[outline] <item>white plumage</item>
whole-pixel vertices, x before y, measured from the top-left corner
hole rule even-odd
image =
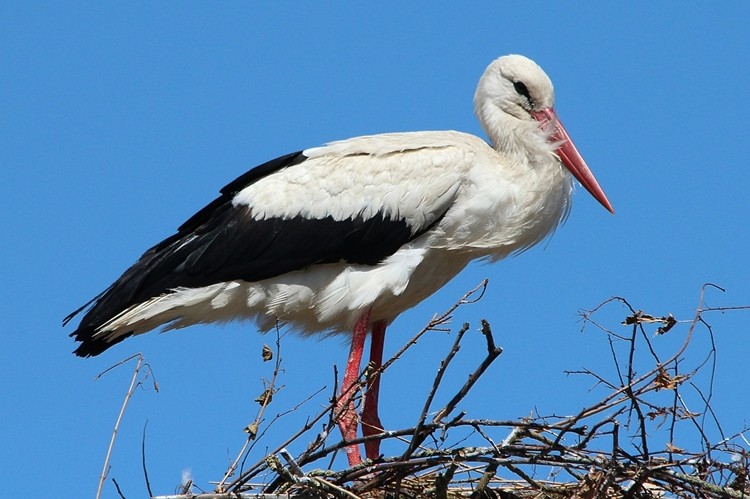
[[[452,131],[398,133],[359,137],[331,143],[273,160],[249,172],[224,188],[221,196],[185,223],[175,235],[156,245],[107,290],[96,298],[73,335],[82,343],[76,353],[85,356],[97,354],[126,337],[163,326],[167,329],[245,318],[255,320],[261,329],[270,329],[279,319],[306,333],[356,331],[351,354],[359,366],[359,338],[371,325],[382,330],[401,313],[439,289],[475,258],[497,260],[538,243],[553,232],[569,213],[572,190],[572,173],[609,211],[613,210],[553,111],[554,95],[551,81],[535,63],[521,56],[505,56],[494,61],[482,75],[475,96],[475,111],[491,143],[464,133]]]
[[[532,245],[547,236],[568,213],[571,178],[558,164],[548,176],[535,174],[531,163],[525,175],[495,167],[503,157],[477,137],[456,132],[418,132],[357,138],[302,152],[309,160],[259,180],[238,193],[231,202],[236,206],[249,206],[255,219],[304,217],[316,220],[330,216],[338,222],[359,215],[368,220],[380,212],[405,221],[410,228],[430,225],[444,213],[436,227],[407,244],[375,266],[333,263],[303,269],[254,283],[233,281],[194,289],[184,288],[153,298],[116,317],[101,328],[115,335],[120,332],[144,332],[172,320],[169,329],[207,322],[227,321],[241,317],[256,319],[263,330],[271,329],[278,318],[305,332],[330,331],[350,331],[362,312],[372,306],[372,320],[390,320],[436,291],[475,258],[486,256],[499,258]],[[423,262],[427,253],[432,255],[428,262]],[[494,192],[490,198],[483,192]]]

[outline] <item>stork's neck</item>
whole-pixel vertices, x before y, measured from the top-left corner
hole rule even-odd
[[[478,118],[494,149],[518,165],[526,164],[533,168],[558,162],[553,145],[549,140],[550,133],[542,129],[537,121],[520,119],[501,110],[490,102],[486,101],[476,109]]]
[[[534,245],[550,234],[566,218],[569,211],[572,191],[572,179],[556,154],[554,142],[550,142],[550,131],[541,128],[535,120],[522,119],[502,111],[496,106],[490,104],[477,108],[477,114],[494,148],[502,158],[500,165],[513,181],[519,194],[515,196],[511,204],[504,204],[505,200],[499,198],[497,206],[488,211],[505,214],[498,221],[491,244],[496,250],[496,254],[502,256]],[[524,227],[523,231],[515,233],[513,227]],[[513,219],[515,224],[506,223],[508,218]],[[512,206],[512,210],[508,211],[508,206]]]

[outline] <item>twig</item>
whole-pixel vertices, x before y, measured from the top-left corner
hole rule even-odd
[[[320,490],[331,494],[341,499],[360,499],[358,496],[319,477],[298,476],[291,473],[284,467],[275,455],[272,455],[267,458],[269,468],[277,473],[286,481],[291,484],[300,485],[306,488],[310,488],[314,490]]]
[[[471,494],[470,499],[481,499],[487,497],[492,497],[487,494],[486,490],[488,486],[490,481],[496,474],[499,464],[500,463],[494,462],[487,466],[483,474],[477,484],[475,491]]]
[[[479,285],[466,293],[446,311],[440,315],[435,317],[387,361],[381,367],[377,372],[381,373],[387,369],[392,363],[396,361],[410,348],[427,332],[437,330],[439,326],[449,323],[452,318],[452,313],[462,305],[476,303],[482,299],[489,283],[489,279],[484,279]],[[479,292],[479,296],[473,296]]]
[[[149,497],[153,497],[153,493],[150,484],[146,462],[145,442],[146,440],[146,431],[148,423],[148,418],[144,424],[142,435],[141,451],[142,455],[142,467],[146,486]]]
[[[252,446],[251,442],[255,441],[257,434],[257,430],[263,418],[266,408],[270,404],[272,395],[276,392],[276,381],[281,369],[281,360],[280,327],[277,321],[275,326],[276,338],[276,352],[274,369],[271,380],[261,396],[260,401],[261,406],[253,423],[248,426],[249,434],[242,448],[235,459],[225,473],[222,479],[216,487],[216,492],[225,492],[224,486],[229,477],[233,475],[237,468],[242,457]],[[265,345],[262,354],[265,361],[267,354]]]
[[[114,485],[119,496],[123,499],[125,499],[125,497],[121,490],[121,489],[118,483],[115,479],[114,477],[111,479]]]
[[[422,412],[420,416],[409,446],[402,457],[405,461],[424,440],[420,436],[421,432],[431,405],[437,390],[442,380],[447,368],[460,348],[460,342],[469,327],[469,323],[464,323],[462,327],[457,333],[456,338],[449,352],[441,362],[431,389],[423,406]]]
[[[437,499],[448,499],[448,486],[453,478],[457,465],[453,464],[448,468],[444,474],[439,473],[435,479],[435,485],[436,495]]]
[[[488,324],[486,330],[482,329],[487,341],[488,354],[478,367],[469,377],[466,382],[456,394],[433,418],[433,422],[438,422],[451,413],[457,404],[461,401],[476,382],[497,357],[502,354],[502,348],[495,347],[491,332]]]
[[[137,358],[138,360],[132,376],[130,384],[125,396],[112,433],[101,474],[99,479],[96,497],[98,499],[101,497],[104,482],[109,470],[109,462],[122,418],[129,401],[133,394],[136,387],[139,385],[138,378],[142,365],[144,365],[144,359],[141,353],[137,353],[121,361],[110,367],[96,376],[95,380],[99,379],[105,374],[115,368],[128,362],[133,359]],[[154,381],[154,387],[158,392],[158,385]],[[152,372],[149,365],[149,373]]]

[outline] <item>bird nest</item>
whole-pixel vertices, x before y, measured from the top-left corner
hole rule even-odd
[[[468,419],[458,408],[473,386],[503,351],[496,346],[489,322],[481,320],[481,329],[488,350],[466,381],[441,408],[436,406],[436,393],[470,327],[465,323],[456,333],[454,343],[442,361],[422,410],[412,426],[367,438],[379,438],[386,447],[405,450],[347,469],[334,469],[334,457],[347,446],[337,440],[335,400],[276,448],[254,464],[246,465],[249,453],[265,435],[263,415],[273,396],[281,358],[264,346],[264,360],[276,359],[275,373],[258,399],[261,408],[254,422],[247,426],[248,441],[211,493],[200,491],[189,480],[176,495],[155,496],[160,499],[211,498],[462,498],[653,498],[662,497],[733,498],[750,497],[750,447],[742,432],[726,436],[710,404],[716,355],[712,328],[703,316],[709,312],[743,309],[749,307],[705,307],[702,294],[695,316],[683,321],[668,315],[654,316],[635,309],[623,298],[611,298],[590,311],[582,311],[583,327],[594,327],[608,343],[614,367],[611,379],[587,369],[570,373],[590,377],[606,395],[574,415],[562,416],[531,415],[517,420]],[[448,312],[435,318],[378,371],[365,369],[361,377],[362,390],[371,376],[378,376],[429,331],[449,329],[455,308],[480,300],[486,286],[486,281],[460,299]],[[675,352],[660,357],[658,341],[667,336],[680,336]],[[612,311],[621,314],[616,327],[606,327],[598,318]],[[695,352],[691,345],[697,335],[706,333],[708,350]],[[293,457],[286,449],[305,442],[303,452]],[[699,411],[688,409],[688,399],[701,401]],[[708,387],[698,385],[704,371],[708,372]],[[347,444],[362,444],[365,438]]]

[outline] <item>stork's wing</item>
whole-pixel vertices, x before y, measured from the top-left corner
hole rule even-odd
[[[318,264],[345,262],[354,264],[375,265],[394,253],[403,245],[425,233],[441,219],[453,202],[459,184],[457,175],[435,163],[425,147],[397,151],[342,149],[341,143],[283,156],[251,170],[223,188],[220,196],[184,223],[175,234],[150,249],[104,292],[65,319],[64,324],[90,305],[78,328],[71,335],[81,342],[91,337],[101,325],[128,308],[178,288],[195,288],[233,280],[259,281]],[[443,173],[426,172],[432,168]]]

